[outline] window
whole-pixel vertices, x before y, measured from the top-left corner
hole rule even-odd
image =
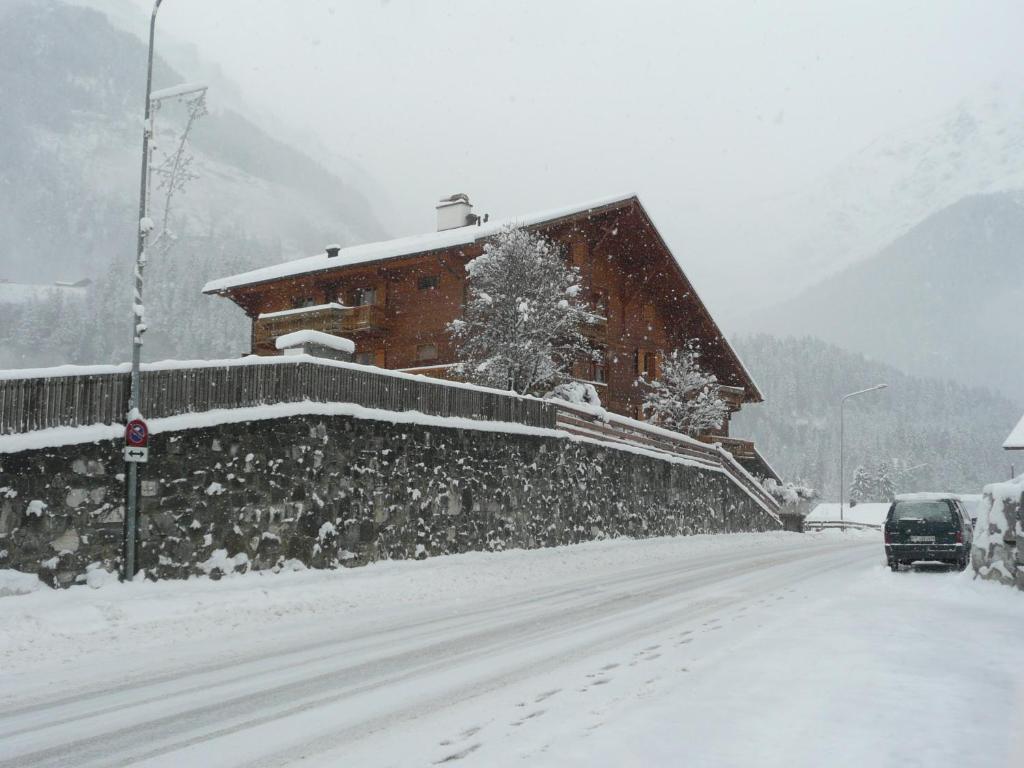
[[[424,276],[419,278],[418,283],[418,290],[426,290],[437,289],[439,286],[439,275],[431,275],[429,276]]]
[[[357,352],[354,358],[354,362],[363,365],[374,365],[374,353],[371,351],[360,351],[362,352]]]
[[[596,361],[592,363],[592,370],[591,381],[598,383],[607,383],[607,372],[605,362],[603,361]]]
[[[954,519],[950,504],[945,501],[897,501],[889,512],[889,521],[910,520],[920,520],[930,522],[953,522]]]
[[[645,359],[645,366],[644,370],[649,380],[654,380],[660,377],[660,372],[659,355],[656,351],[646,352]]]
[[[635,371],[638,376],[643,375],[649,380],[653,380],[660,377],[660,354],[656,351],[651,351],[639,349],[635,351]]]
[[[371,305],[376,303],[376,288],[355,288],[352,293],[352,306],[358,306]]]
[[[424,363],[437,360],[438,354],[437,344],[422,344],[417,347],[416,357],[417,362]]]
[[[313,297],[307,296],[303,297],[292,298],[292,308],[303,308],[315,306],[315,301]]]

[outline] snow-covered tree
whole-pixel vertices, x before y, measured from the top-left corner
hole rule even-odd
[[[559,246],[522,228],[508,227],[484,246],[484,253],[468,263],[468,298],[463,316],[450,324],[449,331],[458,349],[460,363],[456,374],[472,382],[525,394],[542,392],[568,378],[568,372],[574,360],[593,357],[593,351],[580,329],[588,319],[587,308],[580,298],[579,272],[566,264]]]
[[[887,464],[882,462],[877,465],[875,476],[875,486],[879,501],[892,501],[895,499],[896,489]]]
[[[855,470],[849,491],[849,497],[851,505],[861,502],[873,500],[876,494],[877,487],[874,477],[867,471],[863,465],[858,465]]]
[[[670,429],[693,435],[721,427],[728,411],[727,405],[720,395],[720,386],[715,376],[700,365],[698,348],[691,342],[685,348],[673,350],[662,362],[660,379],[648,380],[645,375],[638,379],[638,385],[646,388],[643,410],[646,416],[655,422]]]

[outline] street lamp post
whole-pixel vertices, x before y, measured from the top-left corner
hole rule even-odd
[[[840,409],[840,517],[841,529],[845,532],[844,500],[845,496],[844,461],[844,409],[846,401],[854,397],[879,390],[887,388],[887,384],[883,383],[868,388],[847,394],[841,398]]]
[[[147,73],[144,109],[142,156],[140,180],[139,215],[137,229],[137,254],[134,273],[133,312],[132,330],[133,336],[132,359],[127,421],[140,418],[140,368],[142,336],[145,330],[142,305],[143,273],[146,261],[146,241],[152,226],[147,213],[151,126],[151,99],[156,17],[162,0],[155,0],[150,22]],[[124,531],[123,580],[130,580],[135,574],[135,554],[138,466],[137,462],[127,462],[127,486]]]

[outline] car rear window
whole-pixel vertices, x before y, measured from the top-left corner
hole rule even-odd
[[[906,501],[904,502],[896,502],[890,514],[889,519],[894,521],[915,519],[933,522],[946,522],[955,521],[950,505],[943,501]]]

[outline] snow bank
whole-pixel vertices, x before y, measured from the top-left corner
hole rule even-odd
[[[971,560],[974,570],[980,576],[1024,589],[1024,551],[1017,544],[1024,539],[1024,473],[1015,479],[1007,482],[990,484],[984,488],[981,500],[976,509],[977,514]]]
[[[26,595],[36,591],[46,586],[36,575],[8,569],[0,569],[0,597],[6,597],[18,595]]]

